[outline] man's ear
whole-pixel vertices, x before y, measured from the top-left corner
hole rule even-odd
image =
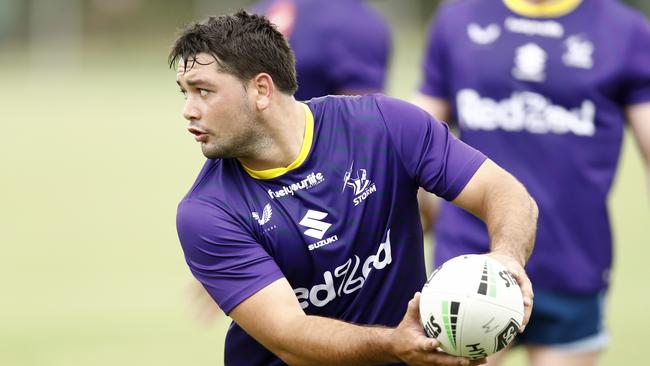
[[[272,79],[270,75],[266,73],[260,73],[255,76],[251,81],[251,86],[255,92],[255,103],[258,110],[262,111],[268,108],[273,97],[275,92],[275,86]]]

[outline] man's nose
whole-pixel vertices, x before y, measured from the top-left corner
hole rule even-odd
[[[189,98],[185,101],[185,105],[183,111],[183,117],[189,121],[196,120],[200,119],[200,114],[198,108],[193,104]]]

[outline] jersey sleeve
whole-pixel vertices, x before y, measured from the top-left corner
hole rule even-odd
[[[449,201],[455,199],[463,189],[486,158],[482,153],[456,138],[449,130],[447,125],[435,119],[426,112],[416,106],[406,102],[387,97],[377,97],[377,103],[397,152],[410,176],[421,187]]]
[[[192,273],[226,314],[244,300],[283,276],[281,271],[273,259],[242,225],[223,208],[213,203],[198,199],[186,198],[179,205],[177,213],[177,230],[187,263]]]
[[[424,57],[422,63],[422,81],[419,88],[419,92],[430,96],[450,100],[448,81],[446,77],[448,70],[447,62],[448,58],[447,51],[447,39],[445,32],[443,21],[444,17],[441,13],[445,11],[443,6],[431,21],[427,35]]]
[[[627,60],[627,66],[625,69],[627,73],[627,78],[626,89],[624,97],[624,102],[627,106],[650,101],[650,24],[643,15],[638,14],[638,21],[631,36],[631,42],[629,50],[630,54]]]

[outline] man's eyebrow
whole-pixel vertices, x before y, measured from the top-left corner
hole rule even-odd
[[[202,79],[187,79],[183,82],[189,86],[195,87],[196,86],[209,86],[211,85],[209,82]],[[180,80],[176,80],[177,84],[182,87]]]

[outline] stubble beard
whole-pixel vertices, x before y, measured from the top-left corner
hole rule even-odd
[[[220,159],[233,158],[249,158],[258,154],[262,148],[264,137],[262,130],[260,130],[256,115],[243,103],[240,106],[237,118],[244,126],[240,133],[226,140],[213,135],[212,137],[213,141],[201,144],[202,151],[205,157],[211,159],[222,158]]]

